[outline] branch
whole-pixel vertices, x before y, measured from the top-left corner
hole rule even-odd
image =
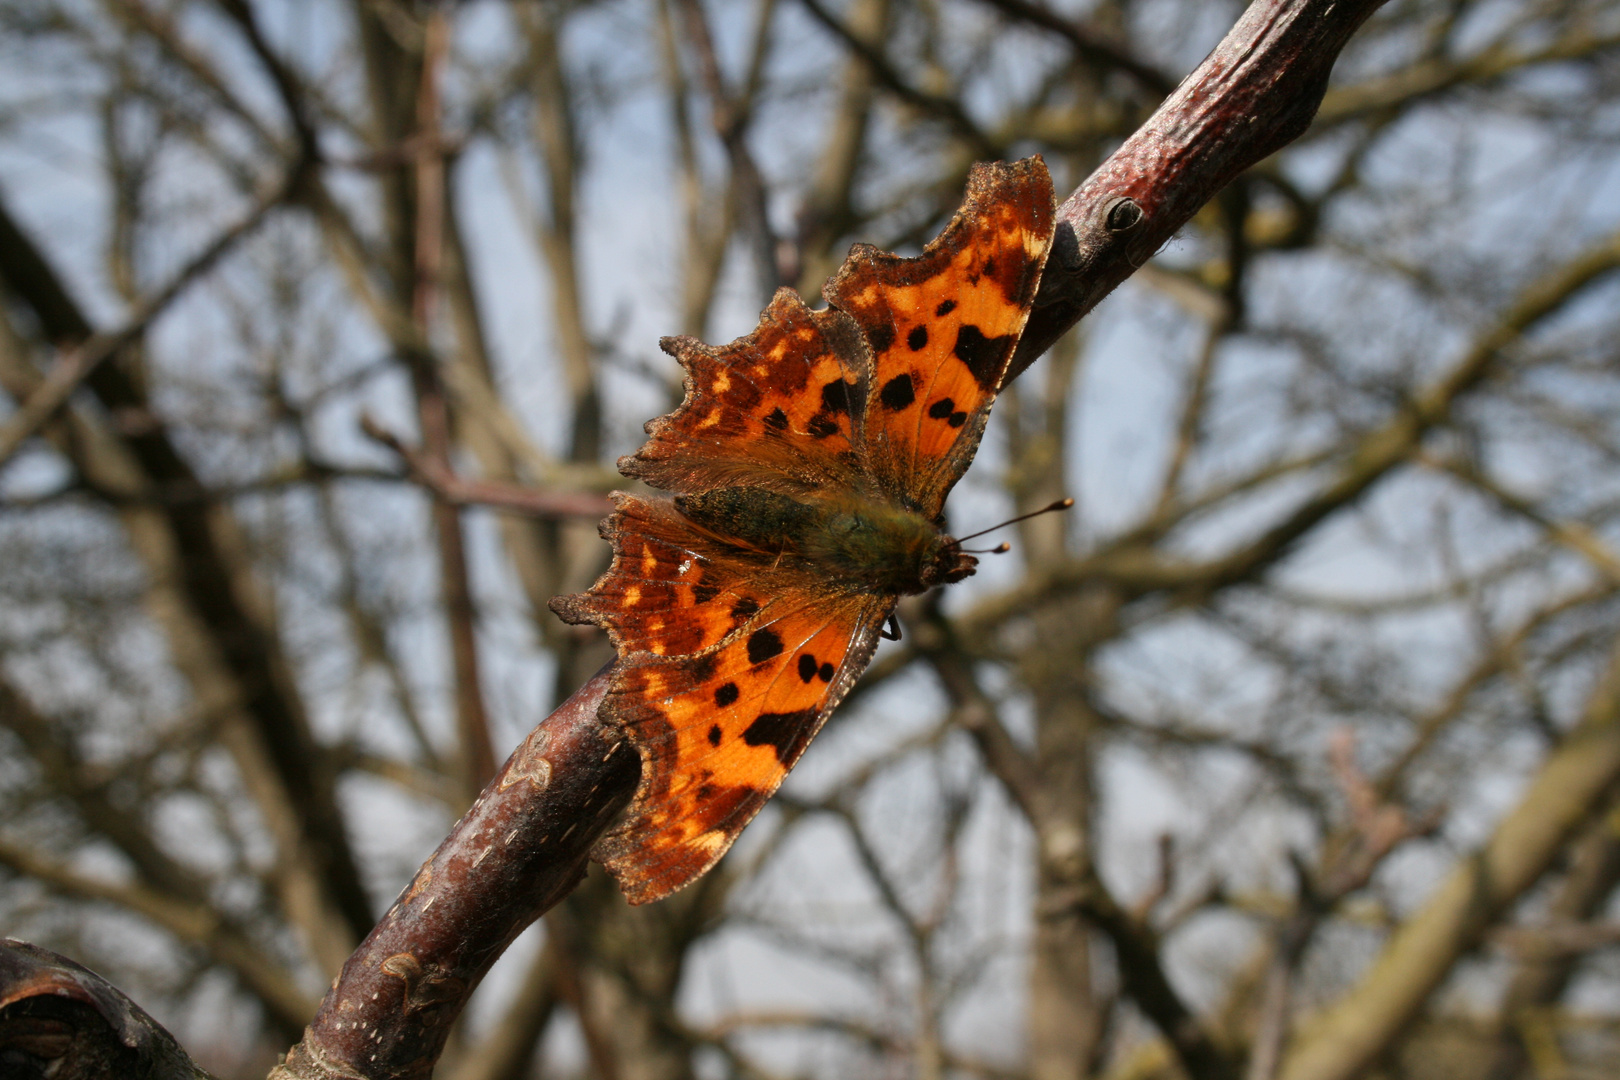
[[[301,1040],[270,1080],[350,1080],[427,1074],[441,1053],[452,1025],[488,968],[526,926],[573,890],[583,876],[590,847],[633,793],[639,778],[639,757],[596,720],[596,710],[612,679],[608,666],[531,732],[346,964]]]
[[[1145,262],[1235,176],[1305,133],[1322,99],[1330,71],[1347,40],[1384,0],[1264,0],[1250,5],[1222,42],[1134,135],[1109,157],[1058,210],[1056,235],[1038,299],[1009,372],[1009,380],[1023,371],[1085,314]]]
[[[255,940],[237,924],[203,902],[180,899],[142,883],[118,884],[86,876],[22,847],[0,839],[0,864],[23,876],[42,882],[60,895],[105,902],[139,915],[186,943],[204,948],[218,964],[237,975],[271,1014],[276,1025],[289,1025],[294,1032],[312,1003],[285,972],[266,956],[263,944]]]
[[[371,438],[391,449],[404,460],[412,478],[441,500],[454,505],[482,505],[536,517],[563,520],[578,518],[599,519],[612,512],[612,503],[603,495],[585,492],[557,492],[502,481],[468,480],[459,477],[445,464],[407,446],[398,436],[384,428],[368,415],[361,418],[362,429]]]
[[[1093,871],[1072,907],[1101,930],[1114,945],[1120,981],[1125,994],[1148,1016],[1169,1043],[1187,1074],[1197,1080],[1225,1080],[1238,1076],[1235,1067],[1223,1048],[1217,1044],[1173,985],[1161,957],[1158,936],[1147,926],[1137,921],[1115,899]],[[1042,911],[1041,917],[1061,915],[1062,911]]]
[[[1160,97],[1174,90],[1174,81],[1148,63],[1137,58],[1105,36],[1033,0],[979,0],[1011,18],[1023,21],[1053,33],[1066,41],[1080,59],[1097,67],[1121,71],[1131,76],[1145,89]]]
[[[7,1076],[35,1075],[63,1080],[95,1080],[116,1076],[141,1077],[147,1080],[212,1080],[211,1076],[193,1063],[172,1036],[130,999],[99,976],[67,958],[31,944],[0,937],[0,1060]]]
[[[1525,960],[1535,961],[1566,958],[1599,949],[1620,945],[1620,922],[1556,922],[1542,925],[1503,927],[1492,932],[1490,936],[1493,943]]]
[[[974,741],[983,760],[1012,802],[1030,823],[1038,822],[1037,803],[1039,785],[1036,764],[1027,752],[1015,742],[1004,726],[993,704],[978,684],[973,671],[973,658],[963,652],[955,640],[951,623],[936,604],[929,604],[925,619],[914,624],[914,650],[930,663],[951,704],[953,723],[966,731]]]
[[[1463,460],[1424,454],[1421,459],[1425,464],[1449,472],[1495,500],[1504,508],[1524,517],[1544,530],[1551,539],[1582,556],[1613,584],[1620,584],[1620,557],[1593,528],[1583,522],[1550,517],[1529,499],[1510,490],[1478,468]]]
[[[1315,121],[1318,127],[1342,124],[1369,115],[1392,112],[1464,84],[1489,85],[1528,67],[1597,58],[1620,47],[1620,35],[1593,33],[1587,26],[1578,26],[1552,41],[1532,49],[1509,43],[1498,43],[1469,58],[1459,60],[1449,55],[1434,56],[1407,66],[1394,73],[1337,89],[1327,95]]]
[[[309,879],[287,891],[331,904],[351,932],[342,949],[370,929],[374,916],[337,808],[331,777],[325,770],[284,653],[269,624],[256,576],[246,566],[241,536],[232,517],[202,503],[162,505],[161,531],[143,528],[130,531],[131,544],[147,566],[153,586],[167,594],[157,608],[176,657],[196,694],[251,719],[251,732],[232,723],[223,726],[243,774],[266,781],[250,788],[267,819],[292,825],[280,837],[301,847]],[[0,286],[34,313],[42,337],[61,348],[78,347],[94,336],[94,327],[38,247],[17,225],[0,198]],[[75,452],[80,472],[118,474],[138,489],[175,483],[188,489],[200,486],[197,475],[162,424],[124,435],[109,456],[87,444]],[[90,369],[85,382],[105,409],[147,408],[146,394],[136,378],[120,365],[103,364]],[[218,648],[196,646],[204,633]]]
[[[1520,799],[1477,852],[1458,861],[1457,867],[1418,910],[1391,935],[1377,960],[1356,985],[1310,1028],[1285,1057],[1279,1076],[1284,1080],[1349,1080],[1365,1071],[1420,1012],[1426,1001],[1464,954],[1479,944],[1491,925],[1543,875],[1570,837],[1602,805],[1601,798],[1620,778],[1620,646],[1619,642],[1588,702],[1584,718],[1543,763]]]
[[[684,22],[711,105],[711,123],[730,160],[733,179],[750,234],[766,301],[788,280],[780,264],[780,242],[769,220],[767,187],[748,143],[748,130],[755,111],[759,77],[768,48],[775,0],[762,0],[751,48],[749,75],[740,91],[734,93],[726,86],[705,12],[699,0],[678,0]]]
[[[967,114],[959,99],[931,93],[912,86],[889,61],[881,47],[867,42],[824,7],[819,0],[799,0],[807,11],[836,36],[867,65],[876,80],[906,103],[942,118],[977,155],[992,158],[1001,157],[1004,149]]]
[[[1183,602],[1197,602],[1224,587],[1255,578],[1289,552],[1295,543],[1332,514],[1355,501],[1394,469],[1413,460],[1428,433],[1448,421],[1456,401],[1497,373],[1520,339],[1542,321],[1561,311],[1595,282],[1620,268],[1620,234],[1619,230],[1528,286],[1502,318],[1482,332],[1445,375],[1403,402],[1389,419],[1368,431],[1337,455],[1340,462],[1329,478],[1282,520],[1249,542],[1211,560],[1195,561],[1166,558],[1149,544],[1187,514],[1160,514],[1146,527],[1124,535],[1083,558],[1066,560],[1029,576],[1020,586],[981,602],[956,622],[964,640],[974,641],[1009,618],[1094,582],[1108,582],[1132,598],[1164,592]]]

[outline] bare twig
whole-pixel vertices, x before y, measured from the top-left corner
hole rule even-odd
[[[500,481],[462,479],[446,466],[405,445],[400,437],[384,428],[368,415],[361,420],[363,430],[371,438],[387,446],[404,460],[412,477],[443,501],[456,505],[480,505],[535,517],[559,519],[600,518],[612,511],[611,503],[605,496],[586,492],[556,492]]]
[[[1093,30],[1033,0],[979,0],[1009,17],[1037,26],[1062,38],[1081,60],[1098,67],[1124,72],[1136,80],[1144,89],[1158,96],[1168,94],[1175,86],[1174,80]]]
[[[967,144],[975,155],[982,158],[1000,158],[1004,149],[969,116],[957,98],[931,93],[911,85],[889,60],[881,47],[862,38],[823,5],[820,0],[799,0],[805,9],[867,64],[877,82],[903,101],[940,118]]]
[[[276,1013],[277,1022],[290,1026],[308,1015],[313,1001],[265,953],[264,947],[236,924],[221,917],[219,912],[202,900],[188,902],[140,883],[123,884],[88,876],[26,848],[0,839],[0,865],[45,883],[59,895],[109,902],[139,915],[188,944],[206,949],[221,965],[242,980],[266,1006]]]
[[[272,210],[288,201],[304,168],[296,163],[284,176],[241,220],[221,231],[208,246],[171,277],[169,281],[137,305],[128,319],[116,330],[94,334],[86,340],[60,343],[61,353],[42,384],[0,428],[0,466],[4,465],[22,444],[53,416],[100,363],[135,342],[188,286],[211,269],[225,254],[260,225]],[[11,245],[19,240],[11,235],[10,219],[0,215],[0,245]]]
[[[1206,203],[1240,173],[1304,133],[1313,117],[1341,48],[1383,0],[1359,0],[1325,4],[1307,0],[1276,0],[1250,5],[1229,34],[1138,131],[1117,150],[1058,209],[1058,231],[1037,302],[1011,367],[1012,376],[1026,368],[1075,322],[1151,256]]]
[[[699,0],[678,0],[687,32],[697,56],[706,91],[711,100],[711,123],[731,162],[733,184],[753,242],[764,303],[782,285],[789,281],[778,261],[780,241],[771,226],[768,214],[768,189],[748,143],[747,134],[754,111],[753,97],[770,39],[771,24],[775,11],[775,0],[761,0],[747,78],[740,92],[733,92],[725,84],[706,15]]]
[[[1543,875],[1568,838],[1602,806],[1601,796],[1620,780],[1620,647],[1618,643],[1585,706],[1583,719],[1541,765],[1521,797],[1477,852],[1460,860],[1446,881],[1390,936],[1379,957],[1362,978],[1287,1053],[1277,1074],[1285,1080],[1347,1080],[1363,1071],[1396,1032],[1408,1024],[1461,955],[1478,944],[1494,921]]]
[[[409,357],[425,456],[439,471],[450,472],[450,407],[428,350],[438,300],[444,249],[445,165],[439,134],[440,84],[449,49],[450,24],[444,11],[433,11],[426,17],[416,120],[420,149],[414,164],[415,198],[414,244],[415,274],[412,297],[412,317],[424,350]],[[459,510],[448,502],[435,498],[432,509],[440,559],[440,576],[454,674],[458,743],[469,791],[482,787],[494,773],[495,765],[481,680],[475,611]]]
[[[1290,856],[1296,879],[1295,910],[1278,926],[1262,992],[1258,1023],[1245,1073],[1245,1080],[1272,1080],[1281,1064],[1290,1028],[1295,976],[1306,951],[1326,916],[1351,894],[1364,887],[1385,858],[1404,840],[1432,832],[1441,819],[1437,811],[1414,823],[1400,807],[1386,801],[1375,784],[1354,763],[1355,732],[1345,727],[1335,733],[1328,748],[1332,770],[1350,812],[1350,829],[1337,843],[1330,843],[1324,865],[1314,871],[1296,854]]]
[[[1502,506],[1539,526],[1554,540],[1587,559],[1612,583],[1620,584],[1620,557],[1596,531],[1582,522],[1552,518],[1535,505],[1533,501],[1510,490],[1480,469],[1462,460],[1425,453],[1418,456],[1424,463],[1451,473],[1495,500]]]

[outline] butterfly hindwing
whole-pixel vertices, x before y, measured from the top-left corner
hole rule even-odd
[[[861,438],[865,463],[884,490],[930,517],[940,513],[947,493],[970,462],[1032,305],[1053,235],[1054,204],[1050,176],[1038,159],[974,166],[964,204],[947,228],[917,258],[904,258],[858,244],[836,277],[823,290],[830,304],[853,317],[871,350],[872,366]]]
[[[613,545],[614,557],[609,569],[587,593],[553,599],[550,607],[568,623],[595,623],[608,631],[623,661],[642,654],[689,655],[708,651],[754,615],[747,602],[730,591],[739,587],[737,578],[770,566],[753,564],[721,544],[696,532],[667,499],[648,500],[615,492],[613,498],[618,510],[603,523],[602,532]]]
[[[686,523],[670,502],[618,495],[619,510],[604,527],[615,548],[614,563],[590,593],[554,602],[554,608],[569,621],[598,623],[608,630],[619,653],[618,673],[598,715],[624,732],[643,757],[642,781],[627,818],[595,850],[633,904],[658,899],[708,870],[778,787],[808,742],[868,663],[893,599],[846,591],[804,588],[801,567],[730,554]]]

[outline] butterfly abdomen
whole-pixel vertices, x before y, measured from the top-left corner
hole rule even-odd
[[[771,555],[799,552],[802,548],[802,539],[816,528],[819,515],[814,507],[784,495],[761,488],[729,487],[674,498],[675,507],[694,523],[738,546]]]

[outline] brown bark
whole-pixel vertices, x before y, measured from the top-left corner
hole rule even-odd
[[[1059,207],[1057,232],[1040,295],[1013,362],[1011,377],[1024,370],[1108,293],[1140,267],[1234,177],[1304,133],[1322,99],[1331,70],[1348,39],[1384,0],[1323,4],[1305,0],[1252,3],[1221,43],[1138,130]]]
[[[138,1076],[152,1080],[211,1080],[210,1075],[195,1065],[170,1035],[126,995],[72,960],[31,944],[0,938],[0,1063],[18,1080],[36,1076],[53,1080],[101,1080],[116,1076]]]
[[[469,1048],[456,1068],[446,1073],[447,1080],[524,1080],[531,1075],[531,1066],[547,1027],[557,1010],[559,974],[556,951],[548,941],[531,964],[515,994],[505,1003],[502,1016],[493,1029]]]
[[[1558,1003],[1579,968],[1579,953],[1526,958],[1519,963],[1502,996],[1498,1011],[1502,1042],[1489,1069],[1489,1080],[1507,1080],[1530,1075],[1529,1031],[1538,1020],[1538,1013]],[[1580,923],[1595,917],[1620,884],[1620,808],[1612,806],[1599,816],[1573,846],[1568,870],[1547,910],[1549,922]]]
[[[595,710],[610,681],[605,669],[531,732],[344,967],[299,1044],[272,1074],[273,1080],[323,1080],[430,1075],[454,1021],[490,965],[527,925],[573,890],[584,875],[589,848],[636,788],[638,757],[597,723]]]

